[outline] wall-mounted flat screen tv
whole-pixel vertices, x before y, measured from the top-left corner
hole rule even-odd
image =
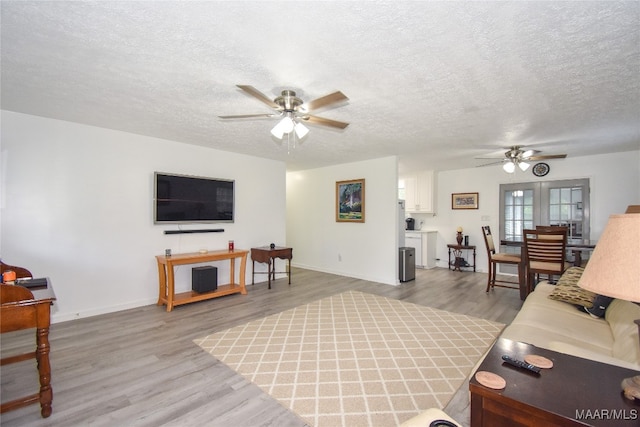
[[[234,222],[234,181],[221,179],[155,172],[154,199],[154,224],[179,223],[201,223]]]

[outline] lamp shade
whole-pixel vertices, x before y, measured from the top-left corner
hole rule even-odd
[[[640,302],[640,274],[638,270],[640,266],[640,214],[622,214],[620,215],[611,215],[602,235],[593,252],[578,283],[580,287],[605,296],[636,302]]]
[[[506,162],[503,166],[504,171],[508,173],[513,173],[515,170],[515,163],[514,163],[510,161],[508,162]]]
[[[529,168],[530,164],[522,161],[518,163],[519,168],[524,172],[525,171]]]
[[[275,137],[279,139],[283,138],[284,131],[283,126],[284,128],[283,121],[281,120],[275,125],[271,131],[271,134]]]
[[[292,119],[288,113],[281,121],[282,129],[285,134],[288,134],[292,132],[294,128],[294,123]]]
[[[301,123],[296,123],[294,129],[297,136],[300,139],[304,138],[309,132],[309,129]]]

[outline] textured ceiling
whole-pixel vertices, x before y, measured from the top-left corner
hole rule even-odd
[[[406,2],[280,2],[270,1],[146,2],[1,1],[2,109],[71,121],[285,161],[289,171],[393,155],[400,156],[400,170],[465,168],[487,163],[475,158],[502,154],[504,147],[517,144],[542,150],[544,154],[566,153],[571,156],[640,149],[640,2]],[[222,121],[217,115],[268,113],[270,108],[236,88],[236,84],[251,85],[274,99],[286,87],[308,101],[340,89],[351,101],[316,113],[321,116],[351,123],[344,131],[309,125],[311,133],[290,153],[268,133],[277,119]]]

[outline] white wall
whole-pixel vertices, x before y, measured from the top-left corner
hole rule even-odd
[[[437,256],[440,260],[438,266],[446,268],[448,255],[446,244],[455,242],[456,227],[462,226],[465,234],[469,235],[470,244],[477,246],[477,270],[487,272],[487,257],[480,226],[488,225],[494,230],[499,230],[499,184],[567,179],[590,178],[591,225],[591,238],[597,240],[605,227],[609,216],[614,213],[623,213],[629,204],[640,204],[640,151],[627,152],[593,156],[571,157],[562,160],[548,161],[551,170],[547,176],[540,178],[535,177],[530,171],[511,174],[505,173],[500,166],[438,172],[436,216],[412,215],[424,221],[423,228],[434,228],[438,230]],[[451,193],[479,192],[479,210],[451,210]],[[482,216],[490,218],[486,221],[482,220]]]
[[[293,264],[305,268],[395,285],[398,281],[397,184],[397,157],[388,157],[369,161],[357,162],[297,172],[287,173],[287,244],[293,248]],[[335,216],[336,202],[335,185],[339,181],[365,178],[365,223],[350,223],[336,222]]]
[[[284,163],[122,132],[3,111],[2,122],[1,247],[3,260],[7,263],[26,267],[37,277],[50,276],[57,298],[53,322],[156,303],[158,290],[157,268],[154,257],[170,247],[174,253],[227,248],[227,240],[234,239],[236,248],[245,249],[270,243],[284,244],[286,240],[286,171]],[[236,216],[234,224],[186,225],[182,228],[224,228],[224,233],[164,235],[162,231],[179,226],[154,225],[152,217],[153,171],[234,179],[236,184]],[[177,267],[177,291],[189,290],[191,265]],[[218,263],[220,282],[228,282],[228,263]],[[251,267],[248,261],[247,276],[251,282]],[[266,280],[266,275],[261,275],[260,281]]]

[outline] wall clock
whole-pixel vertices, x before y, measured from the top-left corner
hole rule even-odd
[[[548,164],[544,163],[538,163],[533,166],[532,171],[535,176],[542,177],[548,174],[550,170],[550,168]]]

